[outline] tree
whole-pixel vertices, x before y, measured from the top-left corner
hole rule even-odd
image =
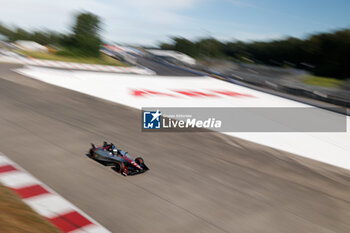
[[[174,45],[167,43],[161,43],[160,46],[161,49],[166,50],[174,50]]]
[[[194,57],[207,57],[229,59],[239,61],[244,61],[248,59],[258,63],[276,66],[290,66],[298,68],[306,69],[317,75],[335,77],[335,78],[344,79],[350,78],[350,61],[349,57],[350,51],[350,29],[342,29],[335,32],[314,34],[304,39],[300,39],[291,37],[283,39],[270,41],[261,41],[245,42],[237,41],[224,43],[213,38],[205,38],[194,42],[183,38],[172,38],[172,44],[162,44],[161,48],[173,49],[187,54]]]
[[[198,52],[195,44],[189,40],[188,40],[184,38],[177,37],[173,38],[172,38],[175,44],[174,45],[174,49],[178,51],[188,55],[192,57],[194,57],[198,56]]]
[[[197,47],[198,47],[200,55],[206,57],[212,57],[216,58],[223,57],[224,55],[225,44],[219,41],[214,38],[204,38],[206,39],[202,39],[196,43]]]
[[[99,34],[101,21],[98,16],[91,13],[81,13],[77,15],[75,24],[73,27],[73,34],[69,43],[71,43],[81,55],[98,57],[100,54],[99,50],[101,45],[101,39]]]
[[[0,34],[4,35],[5,36],[9,39],[12,37],[13,37],[14,32],[8,28],[4,25],[0,23]]]

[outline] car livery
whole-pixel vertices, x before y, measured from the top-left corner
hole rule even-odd
[[[117,148],[111,143],[104,142],[103,146],[96,146],[91,142],[91,148],[89,152],[90,157],[104,164],[111,164],[115,166],[115,170],[125,176],[139,174],[150,169],[145,165],[143,158],[139,157],[134,159],[125,151]]]

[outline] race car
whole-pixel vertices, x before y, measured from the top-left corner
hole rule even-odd
[[[111,143],[104,142],[103,146],[96,146],[91,142],[91,148],[89,152],[90,157],[98,161],[107,165],[111,164],[115,166],[115,170],[125,176],[129,175],[133,175],[143,173],[149,169],[145,164],[143,159],[140,156],[134,159],[125,151],[117,148]]]

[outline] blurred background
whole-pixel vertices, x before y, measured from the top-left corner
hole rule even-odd
[[[349,127],[341,132],[301,133],[230,133],[206,132],[146,133],[141,131],[141,107],[175,106],[180,107],[274,107],[317,106],[321,115],[326,109],[350,116],[350,1],[346,0],[263,0],[78,0],[64,1],[28,0],[0,0],[0,182],[0,232],[70,232],[78,228],[87,232],[213,232],[306,232],[350,232],[350,160]],[[90,142],[98,144],[108,141],[136,156],[143,156],[151,171],[134,177],[126,177],[88,157]],[[10,161],[14,161],[105,227],[100,231],[91,230],[92,221],[83,220],[83,226],[73,218],[69,219],[64,205],[46,199],[45,189],[35,186],[32,193],[31,179],[22,180],[10,173],[17,170]],[[266,115],[252,116],[270,119]],[[53,206],[62,212],[49,210]]]
[[[223,76],[227,79],[239,80],[252,85],[317,99],[348,107],[349,91],[350,64],[348,57],[350,50],[350,36],[348,12],[350,5],[348,1],[303,1],[285,2],[269,0],[265,1],[215,0],[165,1],[154,0],[146,2],[138,0],[113,2],[109,1],[71,1],[68,5],[62,2],[29,1],[2,1],[0,24],[0,46],[7,49],[3,54],[9,55],[9,51],[22,55],[37,58],[88,63],[115,65],[137,64],[135,56],[145,56],[209,73]],[[154,65],[139,60],[138,64],[155,70]]]

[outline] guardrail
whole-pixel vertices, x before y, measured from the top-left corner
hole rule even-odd
[[[259,76],[259,78],[247,78],[243,75],[240,75],[220,73],[208,67],[205,67],[200,65],[190,66],[174,64],[170,65],[175,66],[185,69],[189,69],[194,70],[199,73],[204,74],[240,85],[255,89],[271,94],[278,95],[282,97],[305,103],[322,108],[348,115],[350,115],[350,111],[346,109],[339,111],[338,112],[339,108],[334,108],[334,106],[326,106],[316,102],[307,100],[308,99],[316,100],[345,108],[350,108],[350,97],[331,94],[316,90],[308,89],[289,85],[289,86],[274,82],[270,79],[265,78],[256,74],[250,74],[252,75]],[[276,68],[277,71],[281,72],[282,68]],[[283,95],[284,93],[289,95]]]

